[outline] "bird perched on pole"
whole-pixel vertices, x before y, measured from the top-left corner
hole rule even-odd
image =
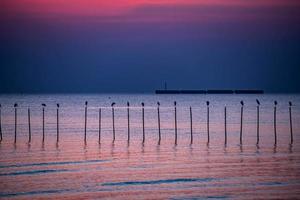
[[[160,106],[160,102],[157,102],[157,105]]]
[[[260,105],[260,103],[258,99],[256,99],[257,106],[258,105]]]
[[[242,101],[240,101],[240,103],[243,107],[244,106],[244,102]]]
[[[112,108],[115,104],[115,102],[114,102],[111,104]]]
[[[206,105],[209,106],[210,102],[208,101],[206,101]]]
[[[14,105],[15,108],[19,106],[18,105],[16,102]]]
[[[277,104],[277,101],[274,101],[274,105],[277,106],[278,102]]]
[[[46,107],[46,104],[42,103],[44,104],[40,104],[44,107]]]

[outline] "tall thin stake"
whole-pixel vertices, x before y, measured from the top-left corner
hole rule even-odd
[[[158,130],[159,136],[158,134],[159,138],[158,143],[160,146],[161,138],[161,134],[160,119],[160,104],[161,103],[157,102],[157,107],[158,121]]]
[[[45,110],[46,104],[42,104],[42,108],[43,106],[42,111],[42,134],[43,132],[42,139],[42,143],[44,143],[45,137]]]
[[[177,104],[175,100],[174,104],[175,118],[175,145],[177,145],[177,110],[176,106]]]
[[[145,139],[145,125],[144,110],[144,103],[143,102],[141,103],[142,107],[142,117],[143,131],[143,138],[142,142],[144,145]]]
[[[16,145],[17,137],[17,110],[18,104],[16,103],[14,104],[15,116],[15,129],[14,142]]]
[[[260,119],[260,114],[259,116],[260,112],[260,104],[259,100],[256,99],[257,105],[257,142],[256,143],[258,146],[260,137],[259,133],[259,129]]]
[[[130,105],[128,101],[127,104],[127,141],[130,142]]]
[[[84,132],[84,142],[86,143],[87,142],[86,138],[87,126],[87,107],[88,103],[86,100],[85,105],[85,117]]]
[[[101,108],[99,108],[99,130],[98,141],[99,145],[101,141],[101,116],[102,118],[101,113]]]
[[[293,144],[293,135],[292,120],[292,102],[289,102],[289,115],[290,121],[289,119],[290,123],[290,144]]]
[[[242,101],[240,102],[241,106],[241,111],[240,126],[240,144],[242,144],[242,140],[243,126],[243,116],[244,102]]]
[[[210,140],[210,136],[209,125],[210,121],[209,114],[209,106],[210,102],[208,101],[206,102],[207,108],[207,144],[209,144]]]
[[[28,143],[32,142],[31,141],[31,126],[30,113],[30,108],[28,108],[28,126],[29,134]]]
[[[225,146],[227,143],[227,109],[225,105],[224,112],[224,120],[225,128],[224,126],[225,132]]]
[[[276,146],[277,142],[277,130],[275,129],[277,129],[276,125],[276,121],[277,107],[277,101],[274,101],[274,143]]]
[[[59,141],[59,106],[61,105],[57,104],[57,144]]]
[[[193,124],[192,111],[192,107],[190,107],[190,132],[191,136],[190,140],[190,144],[193,144]]]
[[[1,119],[1,103],[0,106],[0,143],[3,139],[2,132],[2,125],[1,122],[2,124]]]
[[[115,140],[115,124],[114,111],[114,107],[115,103],[114,102],[111,104],[112,110],[112,119],[113,133],[113,143]]]

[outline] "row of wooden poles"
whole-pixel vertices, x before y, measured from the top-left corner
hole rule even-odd
[[[207,143],[211,142],[210,141],[210,110],[210,102],[208,101],[206,102],[207,110]],[[243,123],[244,103],[245,102],[241,101],[240,124],[240,145],[243,141]],[[292,113],[292,104],[293,103],[289,102],[289,113],[290,135],[290,144],[294,143],[293,142]],[[257,139],[256,144],[259,144],[260,134],[259,135],[260,113],[260,104],[259,100],[256,100],[257,104]],[[161,135],[160,112],[160,104],[161,103],[157,102],[158,131],[158,143],[160,146],[161,140]],[[45,138],[45,110],[46,104],[42,104],[42,141],[44,144]],[[277,114],[277,101],[274,101],[274,143],[276,146],[277,142],[276,120]],[[130,105],[127,101],[127,137],[128,143],[130,140]],[[174,105],[174,115],[175,145],[177,145],[177,104],[175,100]],[[141,102],[142,108],[142,130],[143,136],[142,141],[143,145],[145,141],[145,110],[144,108],[145,104]],[[113,143],[115,140],[115,103],[111,103],[112,115],[112,121]],[[86,100],[85,105],[84,142],[87,143],[87,119],[88,103]],[[227,145],[227,108],[225,105],[224,110],[224,141]],[[193,126],[192,107],[189,107],[190,117],[190,143],[193,144]],[[14,144],[17,140],[17,110],[18,104],[14,104],[15,124],[14,131]],[[57,103],[56,113],[56,117],[57,121],[56,125],[57,131],[56,138],[57,144],[59,141],[59,107],[61,106]],[[30,108],[28,108],[28,123],[29,135],[28,142],[31,143],[31,127],[30,112]],[[99,136],[98,140],[100,144],[101,138],[101,108],[99,108]],[[1,120],[1,103],[0,105],[0,143],[3,139]]]

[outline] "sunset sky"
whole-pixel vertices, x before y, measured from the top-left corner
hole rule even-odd
[[[0,0],[0,89],[0,93],[13,92],[19,93],[27,92],[151,92],[162,87],[165,80],[171,89],[232,89],[255,88],[273,92],[300,92],[300,0],[189,0],[116,0],[110,1],[94,0]]]

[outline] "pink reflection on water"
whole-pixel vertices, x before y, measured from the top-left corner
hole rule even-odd
[[[32,127],[33,135],[31,145],[27,144],[28,135],[26,109],[20,105],[19,111],[18,136],[17,144],[13,145],[13,133],[14,119],[12,109],[7,106],[3,108],[3,126],[4,140],[0,145],[0,198],[12,197],[21,198],[64,198],[68,199],[83,198],[150,199],[183,198],[231,198],[242,199],[255,198],[258,193],[262,199],[271,198],[299,198],[300,176],[298,172],[299,168],[300,150],[299,125],[295,122],[294,130],[295,141],[293,146],[289,146],[289,134],[288,113],[285,106],[280,107],[278,111],[278,145],[274,148],[273,115],[273,107],[262,107],[260,128],[261,140],[260,146],[256,146],[256,107],[251,105],[245,107],[243,134],[243,145],[239,146],[239,127],[240,106],[228,105],[228,145],[224,146],[223,100],[211,106],[210,125],[211,143],[206,145],[206,107],[198,104],[201,99],[192,100],[188,99],[178,106],[178,145],[174,147],[174,108],[161,106],[161,116],[162,138],[161,145],[157,145],[158,137],[156,107],[147,106],[145,110],[146,142],[142,145],[142,128],[141,107],[131,108],[131,141],[127,145],[127,129],[126,108],[116,108],[116,141],[112,144],[112,117],[110,108],[103,108],[101,144],[98,144],[98,106],[92,106],[88,108],[88,142],[84,145],[84,107],[79,103],[72,104],[62,97],[67,103],[60,110],[60,142],[56,145],[56,125],[55,108],[48,106],[46,112],[46,142],[42,146],[41,139],[41,108],[32,106]],[[193,123],[194,143],[190,146],[190,132],[189,109],[188,105],[193,105]],[[294,107],[294,121],[299,121],[299,107]],[[97,105],[98,99],[91,103]]]

